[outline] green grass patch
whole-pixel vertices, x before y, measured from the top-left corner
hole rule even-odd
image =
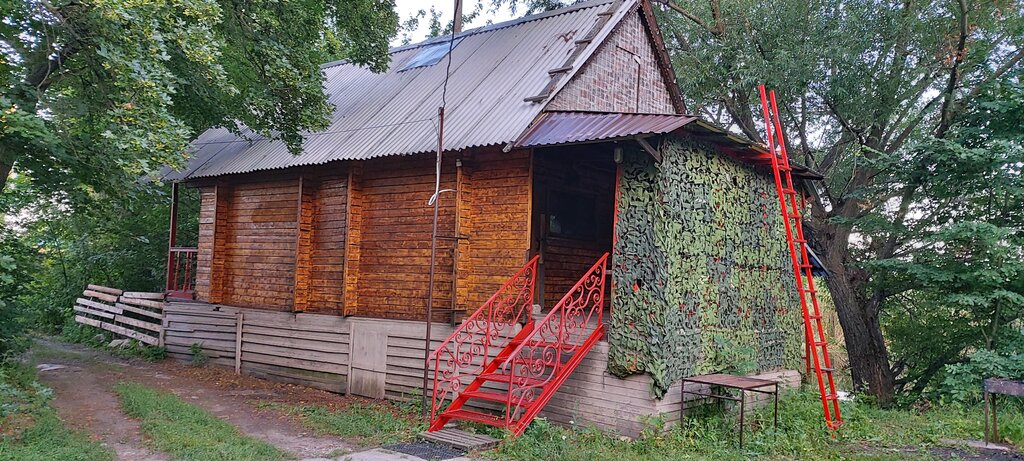
[[[204,409],[186,402],[174,395],[134,383],[119,383],[115,389],[125,413],[141,421],[142,430],[154,448],[169,453],[175,460],[200,461],[231,461],[238,460],[273,461],[285,459],[287,454],[272,445],[255,438],[242,435],[236,427],[219,419]]]
[[[382,402],[372,402],[352,404],[340,409],[331,409],[316,405],[306,405],[300,406],[283,404],[274,402],[260,402],[259,407],[298,417],[303,425],[320,434],[339,436],[364,446],[374,446],[406,441],[412,438],[426,427],[417,421],[417,417],[404,408],[390,403]]]
[[[982,413],[980,408],[943,407],[924,412],[901,409],[885,410],[863,403],[843,402],[845,424],[834,439],[823,427],[821,403],[814,393],[791,393],[781,397],[779,430],[772,429],[771,408],[758,409],[748,420],[744,450],[738,449],[735,419],[710,409],[692,417],[683,424],[666,430],[656,417],[647,421],[648,428],[635,442],[606,435],[592,428],[565,428],[552,425],[543,420],[536,420],[521,437],[507,442],[485,455],[497,459],[529,461],[557,459],[566,461],[602,459],[613,459],[617,461],[662,460],[824,459],[877,460],[900,459],[935,459],[931,450],[940,445],[942,439],[982,439]],[[1019,409],[1008,405],[1000,412],[1000,432],[1005,439],[1017,444],[1023,442],[1019,437],[1024,427],[1024,417]]]
[[[115,456],[110,449],[90,440],[84,434],[66,428],[49,404],[53,393],[35,380],[34,370],[28,365],[0,363],[0,461],[50,461],[54,460],[79,461],[111,461]]]

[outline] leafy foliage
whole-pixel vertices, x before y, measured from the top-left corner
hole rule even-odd
[[[901,165],[904,182],[918,182],[930,199],[915,206],[915,217],[898,230],[914,245],[873,265],[878,290],[893,294],[892,310],[885,323],[897,365],[905,370],[901,383],[915,396],[927,390],[945,390],[956,393],[955,398],[978,394],[966,388],[978,388],[985,372],[997,377],[1000,370],[1014,377],[1021,374],[995,365],[1000,357],[1012,357],[1024,352],[1024,255],[1024,175],[1024,135],[1019,128],[1024,121],[1024,89],[1017,82],[993,87],[982,94],[960,122],[954,124],[948,137],[919,145],[915,157],[917,165]],[[946,364],[958,364],[948,370],[949,376],[943,377]],[[962,381],[974,375],[972,383]]]
[[[330,111],[322,86],[321,63],[342,57],[380,72],[388,65],[387,46],[398,25],[392,0],[245,2],[207,0],[154,2],[17,0],[2,3],[0,29],[0,111],[0,190],[13,166],[46,191],[70,196],[95,190],[117,193],[120,186],[168,165],[181,165],[189,138],[207,127],[220,126],[239,131],[237,122],[266,137],[283,140],[296,155],[301,151],[301,132],[325,127]]]

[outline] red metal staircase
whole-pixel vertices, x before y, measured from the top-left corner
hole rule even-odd
[[[536,321],[530,315],[536,278],[536,256],[431,354],[434,370],[433,396],[429,431],[438,431],[451,420],[468,420],[509,429],[513,435],[520,435],[591,349],[605,334],[602,320],[608,256],[607,252],[583,276],[576,284],[543,319]]]
[[[834,377],[834,369],[831,363],[823,323],[813,276],[808,244],[803,230],[802,213],[804,206],[803,195],[796,190],[779,117],[774,90],[767,94],[762,84],[759,88],[767,135],[767,142],[786,233],[804,320],[805,334],[809,362],[813,365],[823,406],[826,426],[831,429],[839,427],[842,421]]]

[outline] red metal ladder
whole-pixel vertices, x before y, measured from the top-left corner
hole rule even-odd
[[[602,315],[609,254],[605,253],[543,319],[535,322],[531,317],[518,332],[507,327],[522,319],[495,315],[500,311],[511,311],[502,306],[521,306],[520,300],[529,299],[531,304],[536,273],[536,257],[527,266],[529,283],[515,281],[524,278],[522,272],[514,277],[431,354],[435,375],[429,432],[440,430],[451,420],[466,420],[506,428],[515,436],[521,434],[604,334]],[[510,286],[529,287],[529,293],[520,292],[510,297]],[[474,409],[465,408],[471,401]],[[510,310],[521,313],[520,308]]]
[[[809,255],[808,243],[803,230],[802,211],[804,207],[803,196],[796,190],[792,175],[792,171],[783,134],[774,91],[767,93],[762,84],[759,89],[766,129],[767,141],[789,249],[804,319],[805,339],[807,343],[808,360],[813,366],[817,379],[826,425],[830,429],[837,429],[842,422],[832,365],[824,332],[824,327],[813,276],[813,267]]]

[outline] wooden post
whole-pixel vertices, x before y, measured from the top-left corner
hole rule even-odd
[[[293,289],[293,312],[303,312],[307,310],[309,301],[311,270],[312,272],[312,259],[313,226],[316,213],[316,196],[317,185],[316,181],[300,175],[298,181],[298,192],[296,222],[296,244]]]
[[[173,182],[171,192],[171,201],[167,260],[166,291],[174,290],[176,282],[175,271],[176,262],[172,250],[176,244],[176,236],[178,212],[179,194],[179,182]]]
[[[242,358],[242,344],[244,316],[242,312],[238,312],[236,319],[236,342],[235,365],[235,373],[240,375]]]
[[[358,294],[359,266],[361,250],[362,202],[361,190],[359,182],[360,166],[354,163],[350,163],[346,188],[347,197],[346,202],[346,209],[343,272],[343,310],[342,314],[347,316],[356,314],[358,310]]]

